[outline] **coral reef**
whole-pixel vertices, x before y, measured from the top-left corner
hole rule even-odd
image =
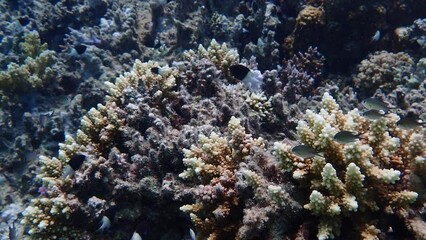
[[[417,41],[422,35],[418,28],[413,26],[416,31],[408,40],[398,44],[398,38],[393,30],[403,29],[411,24],[417,19],[424,17],[426,4],[424,2],[404,0],[397,3],[390,1],[372,1],[368,2],[362,1],[308,1],[287,1],[283,8],[289,16],[293,16],[295,20],[288,18],[292,24],[291,32],[281,42],[285,50],[290,53],[304,52],[310,46],[317,46],[327,60],[327,65],[332,72],[341,72],[351,70],[352,66],[362,60],[371,52],[379,50],[386,50],[390,52],[395,52],[406,50],[421,54]],[[377,30],[380,37],[375,41],[371,41]]]
[[[199,135],[199,146],[192,145],[190,149],[184,149],[184,163],[188,168],[178,176],[193,182],[197,185],[188,190],[194,194],[196,200],[194,204],[184,205],[180,209],[189,214],[197,230],[199,238],[212,240],[217,239],[251,239],[258,237],[272,236],[277,237],[277,233],[270,233],[266,235],[265,231],[272,231],[278,228],[270,225],[279,224],[276,219],[283,214],[294,214],[298,208],[298,204],[293,201],[285,190],[285,185],[281,186],[271,182],[269,173],[278,171],[276,164],[266,153],[262,138],[252,138],[250,134],[245,133],[239,119],[232,117],[229,122],[228,127],[229,131],[228,136],[220,136],[213,131],[209,136]],[[252,192],[253,198],[247,192]],[[278,177],[273,175],[274,179]]]
[[[328,238],[425,239],[424,125],[408,132],[397,127],[398,118],[409,117],[426,121],[425,1],[405,0],[394,1],[294,0],[283,1],[243,0],[218,1],[160,0],[139,1],[125,0],[42,0],[18,1],[0,0],[0,222],[0,239],[129,239],[138,235],[144,239],[190,239],[189,228],[194,229],[198,239],[315,239],[315,225],[320,229],[318,236]],[[361,100],[371,96],[385,102],[391,112],[376,122],[363,118]],[[289,147],[296,138],[315,148],[320,156],[302,160],[292,154]],[[342,129],[362,134],[357,142],[341,145],[333,140],[333,134]],[[255,78],[249,81],[239,81],[230,71],[231,65],[241,65],[250,69]],[[321,100],[323,93],[332,94],[338,105],[327,95]]]
[[[23,222],[30,227],[32,236],[36,238],[55,238],[63,227],[64,220],[68,219],[70,235],[93,237],[95,224],[105,215],[110,219],[114,231],[105,231],[105,235],[113,234],[119,238],[127,238],[129,233],[136,231],[145,239],[158,239],[160,234],[175,235],[174,239],[179,239],[189,226],[190,222],[183,220],[172,228],[163,222],[175,222],[183,216],[179,212],[179,206],[201,197],[192,183],[179,180],[178,175],[183,171],[182,156],[189,158],[189,152],[181,150],[198,142],[198,134],[205,134],[217,140],[226,139],[212,133],[230,122],[229,130],[235,135],[232,144],[219,155],[236,151],[231,156],[222,156],[227,162],[212,160],[212,166],[221,169],[230,168],[224,174],[231,179],[222,179],[225,193],[234,191],[236,195],[223,198],[218,195],[217,207],[224,206],[222,218],[227,218],[226,208],[232,209],[229,219],[238,218],[246,224],[231,226],[224,236],[218,233],[218,237],[239,235],[242,239],[286,233],[277,230],[279,225],[291,219],[291,214],[299,209],[297,203],[291,201],[284,180],[271,184],[273,179],[281,178],[274,162],[259,139],[253,140],[233,115],[239,116],[251,124],[258,124],[259,120],[268,116],[270,105],[262,94],[250,94],[242,83],[230,85],[229,66],[239,61],[238,53],[213,40],[208,48],[200,46],[196,52],[191,50],[184,53],[185,60],[171,67],[151,61],[147,62],[136,61],[131,71],[117,78],[115,83],[107,82],[108,94],[106,103],[91,109],[81,120],[81,126],[75,136],[66,135],[65,143],[60,144],[58,157],[40,157],[42,167],[37,176],[48,194],[32,202],[25,212]],[[195,223],[200,234],[213,237],[222,225],[206,224],[204,231],[202,225]],[[83,154],[86,159],[74,173],[69,173],[69,162],[77,154]],[[50,201],[63,198],[68,205],[58,205],[58,213],[53,216],[49,212],[52,207]],[[138,230],[141,223],[148,226],[150,230]],[[254,216],[256,209],[264,212],[263,216]],[[87,199],[96,199],[100,204],[91,204]],[[258,202],[247,201],[257,194]],[[249,125],[250,129],[257,129],[259,125]],[[45,219],[54,222],[58,224],[46,224]],[[206,182],[205,192],[211,188]],[[211,206],[206,205],[205,215]],[[137,209],[130,215],[130,209]],[[278,217],[273,217],[278,213],[283,213]],[[71,210],[63,213],[64,208]],[[217,215],[222,214],[218,208]],[[267,226],[275,226],[268,230]]]
[[[416,206],[421,206],[422,202],[414,205],[419,195],[411,189],[410,177],[415,176],[422,176],[423,160],[426,155],[424,128],[407,131],[398,128],[395,124],[399,118],[396,114],[390,113],[384,117],[374,121],[370,121],[361,116],[358,109],[354,109],[345,114],[340,110],[339,106],[329,94],[323,95],[321,112],[317,113],[308,110],[304,121],[299,121],[297,129],[298,135],[302,143],[312,147],[323,155],[308,159],[301,159],[292,153],[290,145],[279,142],[275,143],[274,152],[280,162],[282,168],[286,171],[292,172],[293,177],[308,189],[312,190],[309,199],[309,203],[303,206],[319,218],[317,238],[322,239],[334,238],[340,236],[346,238],[351,235],[378,237],[386,233],[388,227],[392,228],[396,231],[404,231],[398,226],[398,222],[404,222],[407,228],[417,237],[424,235],[424,230],[410,227],[410,222],[419,221],[419,213],[409,216],[405,213]],[[332,138],[336,133],[343,130],[355,132],[361,134],[360,139],[344,145],[338,143]],[[388,222],[382,226],[373,227],[375,222],[390,215],[397,215],[400,219],[394,222]],[[396,234],[409,234],[406,232],[400,232]]]

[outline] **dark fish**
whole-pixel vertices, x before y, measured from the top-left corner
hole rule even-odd
[[[361,134],[356,134],[352,132],[348,131],[340,131],[334,135],[334,140],[338,142],[338,143],[345,144],[353,142],[357,140]]]
[[[7,181],[8,181],[10,185],[14,187],[18,187],[19,185],[15,178],[14,177],[9,175],[5,173],[3,173],[3,175]]]
[[[46,127],[49,121],[54,114],[54,111],[48,111],[50,112],[40,113],[39,116],[39,120],[40,124],[43,128]]]
[[[151,67],[151,72],[155,74],[160,74],[160,68],[158,67],[153,67],[152,69]]]
[[[65,132],[63,131],[54,131],[50,132],[52,133],[52,140],[59,142],[61,142],[65,141]]]
[[[294,147],[293,147],[291,151],[296,155],[304,159],[311,158],[317,156],[318,154],[315,149],[309,146],[305,145],[298,145]]]
[[[263,81],[263,77],[261,73],[257,70],[253,71],[248,68],[247,67],[240,64],[235,64],[237,65],[231,65],[230,67],[230,71],[234,78],[235,78],[242,81],[251,91],[258,91],[261,89],[261,85]]]
[[[407,116],[400,119],[400,120],[396,122],[396,125],[400,128],[405,130],[409,130],[414,129],[418,127],[422,126],[426,124],[426,122],[423,122],[416,117],[412,116]]]
[[[16,228],[14,224],[14,222],[10,225],[9,226],[9,240],[16,240],[17,238]]]
[[[383,102],[383,101],[376,98],[367,98],[362,101],[363,106],[367,108],[369,110],[375,110],[379,111],[381,110],[385,112],[386,113],[389,109],[389,108],[386,103]]]
[[[379,119],[385,115],[385,111],[381,110],[372,109],[368,110],[362,113],[362,116],[370,120],[375,120]]]
[[[79,44],[75,46],[75,51],[76,49],[77,53],[81,55],[82,54],[86,51],[87,47],[88,46],[81,44]]]
[[[82,154],[76,154],[68,161],[68,165],[75,171],[76,171],[81,167],[82,163],[86,160],[86,156]]]
[[[230,71],[231,73],[236,79],[243,80],[247,75],[250,71],[250,69],[245,66],[244,66],[240,64],[230,65]]]
[[[18,20],[21,25],[21,26],[25,26],[31,21],[27,18],[29,17],[22,16],[24,17],[19,17]]]

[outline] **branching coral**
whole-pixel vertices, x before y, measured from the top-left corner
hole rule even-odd
[[[224,42],[221,46],[214,38],[207,49],[200,45],[199,45],[197,54],[192,50],[186,51],[184,54],[185,59],[190,60],[194,58],[203,58],[208,59],[219,69],[225,72],[228,71],[230,66],[237,63],[239,59],[239,56],[237,51],[233,49],[229,49],[228,47]]]
[[[81,126],[75,135],[66,134],[65,143],[61,144],[57,157],[40,157],[41,169],[37,176],[47,190],[46,200],[61,198],[72,204],[70,215],[70,228],[83,235],[93,236],[90,227],[98,225],[98,221],[109,212],[115,212],[115,217],[109,217],[112,227],[103,234],[113,231],[120,238],[128,238],[127,234],[134,231],[138,221],[147,221],[157,229],[141,235],[144,239],[158,239],[165,230],[176,233],[178,229],[189,225],[179,210],[179,206],[190,202],[190,197],[217,200],[204,208],[203,214],[212,214],[220,219],[229,219],[232,224],[224,233],[246,239],[256,236],[273,235],[268,227],[273,225],[276,232],[280,224],[292,217],[283,210],[290,208],[292,213],[298,209],[297,204],[291,201],[284,181],[272,156],[267,153],[261,139],[252,138],[234,117],[230,122],[229,128],[232,135],[228,138],[213,134],[199,139],[206,145],[203,150],[211,151],[205,157],[211,160],[206,171],[198,172],[203,178],[196,178],[196,172],[188,171],[194,182],[202,181],[203,187],[194,187],[190,181],[184,184],[177,176],[183,170],[182,157],[182,150],[196,143],[198,134],[207,134],[225,125],[233,115],[242,116],[244,121],[268,116],[270,108],[268,99],[261,94],[250,94],[242,84],[231,85],[225,77],[228,66],[239,60],[235,52],[213,42],[209,48],[200,47],[200,53],[187,53],[188,60],[177,62],[171,67],[154,62],[136,62],[132,71],[117,78],[115,83],[106,82],[109,94],[105,103],[89,110],[81,120]],[[57,237],[62,225],[60,220],[68,218],[60,211],[52,219],[58,219],[58,224],[50,224],[41,230],[38,224],[50,215],[50,208],[33,201],[28,208],[24,221],[37,238]],[[73,158],[82,154],[85,159],[79,168],[70,174],[66,169]],[[221,234],[219,219],[216,225],[212,223],[208,229],[203,230],[206,236],[216,231]],[[182,220],[171,229],[167,224],[156,225],[157,222],[175,222],[177,218]],[[84,217],[84,227],[76,217]],[[186,187],[195,191],[183,191]],[[218,158],[209,158],[216,153]],[[282,212],[280,217],[271,217]],[[255,194],[257,201],[251,201]],[[39,210],[31,212],[37,206]],[[213,91],[208,84],[214,86]]]
[[[263,92],[259,93],[250,93],[249,91],[246,93],[247,97],[246,101],[253,110],[259,115],[261,119],[266,119],[270,118],[271,114],[272,108],[270,100],[265,96]]]
[[[274,94],[276,90],[283,95],[288,102],[293,103],[297,102],[300,98],[310,96],[314,91],[315,86],[318,85],[321,79],[325,58],[318,52],[317,48],[309,47],[307,51],[303,53],[300,52],[292,57],[291,59],[283,61],[283,66],[279,74],[279,79],[269,78],[265,83],[265,89],[268,94]]]
[[[283,187],[269,182],[260,169],[250,169],[250,162],[260,157],[260,159],[267,157],[264,151],[265,147],[262,138],[252,138],[250,134],[245,133],[239,119],[232,117],[228,124],[229,132],[225,137],[212,132],[209,137],[203,135],[199,136],[199,146],[194,145],[189,149],[184,150],[185,157],[183,161],[188,168],[178,176],[198,184],[190,189],[195,198],[195,204],[181,206],[181,210],[190,214],[192,220],[198,231],[200,238],[212,240],[217,239],[251,239],[266,230],[266,226],[270,226],[278,211],[286,208],[290,211],[290,207],[297,208],[295,204]],[[251,200],[243,193],[251,188],[255,197]],[[262,164],[258,164],[270,169],[274,165],[267,167]]]
[[[63,196],[58,196],[56,197],[45,197],[38,199],[33,199],[31,202],[31,206],[27,207],[23,213],[24,219],[20,222],[23,224],[32,226],[28,233],[34,238],[53,239],[60,237],[64,239],[84,239],[83,235],[77,230],[68,224],[69,219],[73,211],[73,207],[72,196],[67,198]]]
[[[30,91],[36,88],[41,88],[51,82],[56,75],[56,71],[53,66],[56,62],[56,55],[54,51],[47,50],[47,44],[41,44],[39,36],[37,32],[32,32],[25,35],[25,40],[20,45],[23,55],[25,60],[21,63],[17,63],[13,62],[8,65],[7,70],[0,72],[0,89],[9,94],[17,92],[25,92]]]
[[[318,239],[328,239],[347,234],[340,233],[342,225],[350,218],[352,231],[358,231],[360,236],[377,234],[388,229],[378,229],[372,230],[371,226],[378,217],[374,213],[391,214],[397,213],[406,223],[410,217],[402,216],[401,212],[407,211],[417,198],[419,194],[410,190],[410,184],[408,180],[423,163],[418,164],[417,159],[423,159],[426,155],[426,151],[422,129],[417,132],[401,130],[395,124],[398,119],[397,115],[391,113],[375,121],[369,121],[360,115],[356,108],[345,115],[331,96],[327,93],[323,95],[321,112],[317,113],[307,110],[306,115],[306,120],[299,121],[297,131],[301,142],[314,148],[325,156],[319,156],[309,159],[301,159],[292,153],[289,145],[277,142],[274,147],[274,151],[283,169],[293,173],[293,177],[312,190],[306,208],[319,218]],[[355,132],[362,134],[361,139],[342,146],[333,140],[333,136],[338,132],[343,130]],[[388,227],[393,227],[390,222]]]
[[[177,73],[176,69],[171,68],[167,66],[159,66],[157,62],[150,61],[145,63],[143,63],[137,59],[133,67],[133,71],[126,73],[118,78],[115,83],[106,82],[109,89],[110,98],[114,99],[120,97],[124,89],[129,87],[134,88],[141,88],[148,94],[154,98],[166,97],[174,94],[173,93],[172,88],[176,86],[175,80]]]

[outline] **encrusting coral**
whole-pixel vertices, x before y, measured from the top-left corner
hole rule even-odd
[[[354,84],[356,88],[361,89],[365,91],[372,92],[379,87],[387,91],[393,90],[398,85],[409,81],[410,76],[414,69],[415,63],[411,57],[407,54],[402,52],[396,53],[391,53],[384,51],[380,51],[371,54],[358,65],[358,73],[354,79]]]
[[[390,222],[380,228],[373,227],[378,220],[394,214],[400,217],[400,221],[405,222],[406,228],[411,230],[416,237],[424,236],[424,230],[412,227],[412,223],[419,219],[418,214],[410,215],[405,213],[411,210],[419,195],[410,189],[410,176],[420,174],[420,169],[424,169],[425,163],[418,159],[424,159],[426,155],[424,128],[408,131],[397,128],[396,123],[399,118],[396,114],[390,113],[378,120],[370,121],[361,116],[358,109],[354,109],[345,114],[340,110],[339,106],[329,94],[325,93],[322,100],[322,108],[318,114],[310,110],[306,111],[306,120],[299,121],[297,128],[298,136],[303,144],[313,147],[319,154],[313,158],[302,159],[292,153],[290,145],[279,142],[275,142],[274,151],[283,169],[292,173],[294,178],[298,180],[301,184],[312,191],[309,197],[309,203],[303,206],[319,218],[317,238],[322,239],[334,238],[342,235],[346,237],[353,233],[359,233],[358,237],[369,235],[377,239],[380,233],[385,233],[390,228],[397,229],[397,223]],[[360,134],[360,139],[344,145],[334,141],[334,134],[344,130]],[[340,232],[345,227],[345,233]]]

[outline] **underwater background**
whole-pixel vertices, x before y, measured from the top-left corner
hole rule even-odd
[[[170,240],[387,239],[426,239],[426,0],[196,0],[0,0],[0,239],[119,240]]]

